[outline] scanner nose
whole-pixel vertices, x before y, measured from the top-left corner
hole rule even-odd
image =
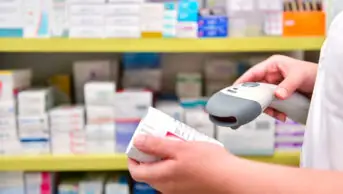
[[[223,117],[213,116],[215,115],[210,115],[212,118],[213,119],[220,122],[224,122],[229,124],[232,125],[237,123],[237,118],[233,116]]]
[[[206,110],[209,114],[210,120],[216,125],[225,127],[229,127],[233,129],[239,128],[241,126],[250,122],[258,117],[262,112],[262,107],[258,102],[243,98],[230,95],[220,92],[219,92],[210,97],[206,105]]]

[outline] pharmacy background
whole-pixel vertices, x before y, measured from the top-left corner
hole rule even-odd
[[[304,126],[289,119],[285,122],[280,122],[264,114],[236,130],[215,126],[210,120],[204,109],[209,97],[221,89],[229,86],[250,67],[263,61],[274,54],[284,54],[295,58],[318,61],[318,53],[301,51],[297,42],[289,43],[287,37],[300,37],[309,38],[306,47],[313,48],[317,46],[316,37],[324,37],[331,20],[343,9],[343,1],[337,0],[178,0],[0,0],[0,99],[0,194],[158,194],[150,185],[133,181],[126,168],[126,152],[139,124],[151,108],[168,116],[167,120],[174,119],[199,133],[199,137],[220,144],[235,155],[265,161],[296,165],[303,140]],[[60,39],[81,43],[87,39],[93,39],[99,45],[105,45],[109,39],[116,49],[115,39],[125,46],[122,52],[101,51],[82,53],[71,50],[55,53],[35,48]],[[133,51],[127,48],[135,48],[138,41],[147,41],[147,46],[166,47],[185,41],[189,44],[194,44],[200,51],[187,53],[162,53],[158,51]],[[224,40],[222,44],[231,39],[238,40],[231,43],[238,51],[214,53],[213,42]],[[256,45],[255,39],[268,40],[269,48],[283,48],[279,51],[265,49],[264,45]],[[242,52],[240,45],[245,48],[251,46],[251,50]],[[23,47],[14,51],[6,48],[15,48],[19,45]],[[270,44],[274,39],[279,44]],[[23,45],[19,41],[29,41]],[[48,48],[55,48],[53,43]]]

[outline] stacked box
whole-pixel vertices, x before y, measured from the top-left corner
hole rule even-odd
[[[83,106],[63,106],[52,109],[49,113],[49,115],[52,140],[51,138],[52,154],[81,154],[85,153],[86,149],[86,145],[85,130],[84,131],[85,123],[85,111]]]
[[[69,17],[68,19],[70,28],[69,31],[69,36],[73,38],[103,38],[104,36],[105,15],[104,13],[106,5],[105,4],[105,0],[87,0],[83,1],[77,0],[72,0],[69,2],[69,6],[68,13]]]
[[[49,87],[45,89],[31,89],[22,91],[18,95],[18,123],[19,135],[23,149],[24,153],[29,154],[46,154],[50,153],[50,137],[48,119],[47,112],[54,106],[53,100],[52,91]]]

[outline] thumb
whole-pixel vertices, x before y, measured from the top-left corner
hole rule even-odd
[[[282,100],[284,100],[290,97],[301,85],[303,81],[302,78],[301,74],[294,73],[290,73],[278,86],[278,87],[275,92],[276,96]]]
[[[141,151],[147,154],[152,155],[163,158],[168,158],[175,157],[178,150],[182,150],[181,146],[183,142],[172,140],[170,140],[166,138],[162,138],[146,135],[140,135],[135,138],[134,142],[134,146]]]

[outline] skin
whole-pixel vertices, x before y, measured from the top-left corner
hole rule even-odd
[[[188,194],[192,193],[201,194],[297,194],[311,193],[312,194],[343,193],[343,173],[337,172],[296,168],[255,162],[243,159],[233,155],[223,148],[213,144],[201,142],[184,142],[143,135],[136,138],[134,143],[137,148],[143,152],[163,158],[163,160],[153,163],[139,163],[129,159],[129,170],[133,178],[137,181],[147,183],[164,194]],[[279,88],[276,92],[276,96],[281,99],[286,99],[295,91],[301,92],[310,98],[314,87],[315,78],[317,73],[317,65],[312,63],[301,61],[287,57],[278,55],[272,57],[261,63],[253,67],[238,79],[236,83],[251,81],[262,81],[270,83],[278,84]],[[265,112],[283,121],[286,115],[270,109]]]

